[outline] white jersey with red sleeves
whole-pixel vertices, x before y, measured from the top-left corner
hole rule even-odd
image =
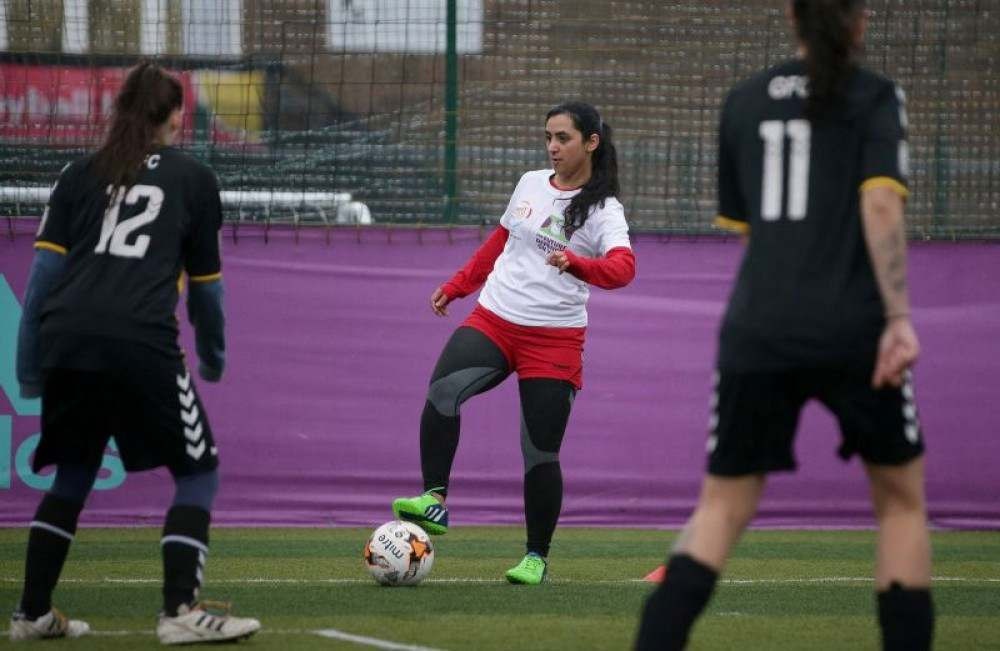
[[[546,263],[547,256],[552,252],[568,248],[581,256],[602,257],[611,249],[622,247],[631,248],[623,206],[616,198],[610,197],[593,207],[584,225],[567,238],[563,229],[565,209],[579,190],[562,191],[551,184],[552,170],[539,170],[525,173],[518,183],[500,223],[509,231],[508,241],[487,280],[478,300],[481,305],[506,320],[519,325],[559,327],[581,327],[587,325],[586,304],[590,293],[587,283]]]

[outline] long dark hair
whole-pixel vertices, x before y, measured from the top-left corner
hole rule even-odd
[[[110,126],[103,144],[96,153],[93,162],[95,172],[100,179],[117,187],[121,186],[130,187],[136,182],[143,160],[154,148],[158,128],[164,124],[172,112],[183,105],[183,89],[179,81],[152,62],[144,61],[129,72],[115,100]]]
[[[604,122],[595,108],[589,104],[582,102],[568,102],[557,105],[546,114],[546,122],[555,115],[565,114],[570,116],[574,126],[582,135],[584,142],[593,134],[599,135],[599,145],[591,154],[592,171],[590,179],[572,199],[564,210],[564,229],[568,237],[576,230],[584,225],[593,207],[598,203],[603,208],[606,198],[617,196],[620,190],[616,149],[612,141],[612,127]]]
[[[793,0],[793,12],[798,36],[807,48],[806,61],[809,79],[809,95],[806,101],[806,114],[813,118],[821,116],[830,105],[836,103],[842,96],[852,67],[855,50],[853,32],[858,13],[865,8],[865,0]]]

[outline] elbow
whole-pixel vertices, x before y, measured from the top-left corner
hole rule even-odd
[[[903,223],[903,198],[893,190],[881,187],[863,191],[861,206],[863,219],[867,228],[890,229],[898,227]]]
[[[620,286],[620,287],[624,287],[630,284],[635,278],[636,272],[635,274],[635,270],[633,267],[630,274],[627,278]]]
[[[220,279],[211,282],[201,283],[192,283],[189,289],[188,300],[188,306],[189,320],[195,328],[197,338],[218,341],[223,340],[224,321],[223,294],[223,288]]]
[[[627,277],[616,283],[608,289],[618,289],[623,288],[629,285],[634,280],[635,274],[633,273]]]
[[[866,206],[863,212],[863,228],[866,239],[870,242],[882,241],[886,237],[896,233],[902,234],[904,229],[902,212],[889,205],[876,203]]]
[[[635,267],[633,263],[622,267],[614,273],[608,274],[604,277],[593,278],[593,284],[601,289],[612,290],[622,288],[630,284],[635,277]]]
[[[635,279],[636,272],[634,264],[632,264],[625,268],[623,268],[621,273],[611,280],[604,288],[607,289],[620,289],[630,284]]]
[[[866,220],[874,222],[883,223],[902,222],[902,211],[889,202],[883,201],[871,201],[865,203],[863,210],[863,214]]]
[[[616,289],[624,287],[630,284],[634,279],[636,275],[636,260],[633,252],[629,249],[619,249],[613,254],[620,262],[619,273],[615,275],[613,288],[610,289]]]

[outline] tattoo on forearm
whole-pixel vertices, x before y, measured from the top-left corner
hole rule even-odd
[[[885,289],[892,293],[892,298],[901,298],[907,289],[905,243],[905,237],[901,231],[893,231],[880,243],[880,256],[884,262],[884,279]]]

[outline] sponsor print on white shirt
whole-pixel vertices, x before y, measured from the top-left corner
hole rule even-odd
[[[559,327],[581,327],[587,325],[586,303],[589,296],[589,286],[569,273],[559,274],[558,269],[545,263],[549,253],[567,248],[582,256],[601,257],[615,247],[631,247],[623,207],[615,197],[606,199],[603,207],[596,205],[584,225],[567,238],[563,228],[564,222],[563,211],[579,190],[563,191],[556,189],[550,182],[553,170],[529,171],[521,177],[500,222],[509,232],[509,238],[479,296],[479,303],[492,312],[509,321],[520,325]]]

